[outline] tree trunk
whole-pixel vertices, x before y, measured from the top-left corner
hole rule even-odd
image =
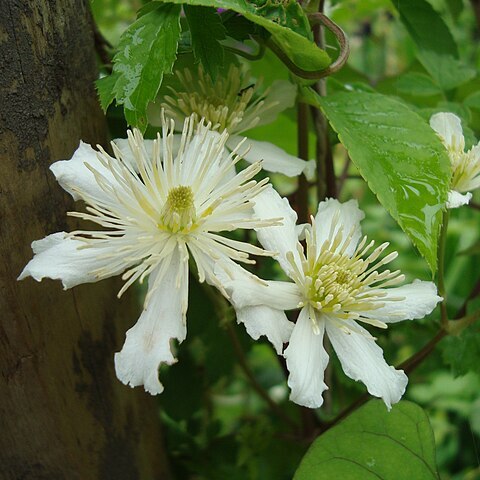
[[[93,144],[106,142],[105,121],[97,103],[93,82],[96,76],[96,65],[91,18],[87,0],[0,0],[0,357],[0,478],[6,480],[33,479],[104,480],[169,479],[159,426],[158,411],[155,401],[140,389],[128,389],[116,379],[113,366],[113,352],[120,350],[126,331],[139,317],[133,297],[117,300],[118,280],[108,280],[63,291],[60,281],[44,280],[41,284],[29,279],[17,283],[16,278],[31,257],[30,242],[51,233],[75,228],[74,221],[67,221],[66,211],[74,209],[72,200],[58,185],[48,168],[53,161],[70,158],[81,139]]]

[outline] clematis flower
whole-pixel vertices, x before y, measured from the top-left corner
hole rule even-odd
[[[430,119],[430,126],[439,136],[446,148],[448,152],[452,167],[452,172],[451,189],[448,196],[447,208],[456,208],[469,203],[472,196],[470,192],[480,186],[480,143],[473,147],[469,150],[465,152],[465,142],[460,118],[451,113],[446,112],[442,112],[433,115]]]
[[[259,95],[259,84],[249,84],[241,68],[231,64],[225,78],[220,77],[213,83],[201,66],[193,74],[189,69],[175,72],[182,89],[170,88],[172,95],[163,97],[163,103],[158,99],[158,105],[151,105],[149,111],[149,120],[152,125],[159,125],[161,108],[179,124],[187,117],[194,113],[197,119],[203,118],[212,124],[214,129],[220,133],[227,129],[230,135],[225,147],[230,151],[245,137],[240,134],[249,129],[273,122],[280,112],[294,105],[296,94],[296,87],[288,81],[275,81],[268,90]],[[264,170],[281,173],[293,177],[304,172],[309,179],[314,175],[315,163],[311,161],[307,162],[289,154],[278,147],[268,142],[253,140],[249,138],[247,144],[250,150],[242,157],[249,163],[255,162],[261,159]]]
[[[137,280],[141,282],[148,276],[148,290],[143,311],[137,323],[127,333],[124,347],[115,356],[116,374],[121,381],[132,386],[144,385],[145,390],[153,394],[162,393],[163,387],[157,378],[160,363],[175,363],[170,343],[173,338],[182,343],[186,336],[189,256],[195,261],[200,281],[206,280],[217,287],[226,295],[220,280],[214,274],[214,266],[229,265],[235,261],[253,263],[249,258],[250,253],[264,255],[269,253],[257,247],[219,235],[223,231],[231,231],[238,228],[250,229],[275,224],[275,220],[258,220],[253,216],[252,199],[265,188],[267,179],[257,182],[251,178],[262,169],[258,161],[237,174],[233,173],[239,146],[226,158],[223,151],[229,133],[212,133],[210,126],[201,124],[195,127],[193,117],[188,117],[185,122],[177,155],[173,155],[174,123],[163,120],[163,136],[146,143],[138,129],[128,133],[128,144],[112,142],[114,158],[99,147],[99,152],[82,142],[71,160],[55,162],[51,169],[62,187],[76,199],[85,201],[87,213],[70,211],[69,215],[96,223],[100,229],[55,233],[32,243],[34,256],[20,275],[19,280],[29,276],[40,282],[44,277],[61,280],[65,289],[84,283],[97,281],[123,273],[122,278],[125,282],[119,296]]]
[[[323,404],[322,393],[328,388],[324,381],[324,373],[330,358],[324,347],[324,335],[327,335],[347,376],[365,384],[370,394],[383,399],[388,408],[399,401],[405,390],[408,379],[404,372],[388,365],[375,339],[361,324],[382,328],[386,328],[388,324],[410,319],[419,319],[430,313],[441,299],[433,283],[417,280],[410,284],[398,286],[405,278],[399,271],[377,271],[397,257],[396,251],[381,258],[389,243],[376,247],[361,234],[360,222],[364,216],[354,199],[342,204],[332,199],[320,203],[317,214],[305,231],[306,249],[299,243],[296,226],[297,216],[285,199],[281,199],[273,189],[268,188],[257,197],[254,209],[260,219],[273,215],[284,217],[283,225],[257,229],[258,238],[263,247],[277,252],[276,258],[291,282],[252,280],[232,269],[228,272],[229,278],[223,281],[238,315],[244,322],[251,309],[261,307],[263,311],[258,334],[266,335],[278,349],[279,340],[286,337],[284,310],[300,309],[298,319],[293,327],[288,346],[283,353],[289,372],[288,384],[291,390],[291,401],[314,409]]]

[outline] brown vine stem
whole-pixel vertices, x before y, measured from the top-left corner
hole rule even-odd
[[[309,152],[308,143],[308,106],[303,103],[298,103],[297,108],[297,145],[298,157],[304,160],[308,161]],[[307,223],[309,219],[308,192],[309,184],[304,174],[301,174],[299,178],[297,190],[295,194],[295,200],[299,223]]]
[[[301,78],[315,80],[327,77],[341,69],[348,59],[349,53],[349,46],[347,38],[343,30],[324,14],[320,12],[309,15],[309,19],[312,25],[320,23],[332,32],[339,44],[340,48],[340,52],[336,60],[326,69],[313,71],[307,71],[297,66],[283,51],[271,36],[265,43],[286,66],[293,73]]]

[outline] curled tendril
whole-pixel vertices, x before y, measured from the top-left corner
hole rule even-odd
[[[307,71],[299,67],[293,62],[289,58],[274,41],[271,36],[265,43],[275,54],[289,69],[293,73],[301,78],[314,80],[323,78],[332,74],[341,69],[348,59],[349,53],[349,46],[347,38],[343,30],[323,13],[313,13],[308,15],[309,20],[311,25],[323,24],[329,31],[331,31],[337,40],[340,47],[340,53],[336,60],[326,69],[314,71]]]

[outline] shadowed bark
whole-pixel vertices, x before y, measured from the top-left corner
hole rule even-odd
[[[120,350],[126,331],[136,320],[140,313],[131,294],[119,301],[115,297],[120,285],[116,279],[63,291],[60,281],[44,280],[41,284],[29,279],[17,283],[16,278],[32,255],[29,243],[50,233],[75,228],[75,222],[67,218],[65,211],[74,209],[73,201],[58,185],[48,168],[54,161],[70,158],[81,139],[91,143],[105,143],[106,133],[104,118],[98,106],[93,85],[96,69],[92,27],[87,1],[61,0],[0,0],[0,359],[0,478],[7,480],[33,479],[104,480],[169,479],[160,432],[156,401],[139,389],[128,389],[114,377],[113,352]]]

